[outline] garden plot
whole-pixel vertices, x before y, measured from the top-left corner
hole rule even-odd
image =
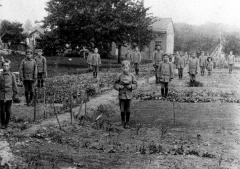
[[[91,121],[84,119],[78,123],[63,122],[61,131],[56,124],[46,123],[27,135],[23,135],[19,127],[11,127],[7,132],[6,136],[15,155],[22,157],[29,168],[65,168],[69,167],[76,168],[147,168],[177,168],[188,169],[197,168],[201,169],[216,168],[225,168],[232,169],[239,168],[240,164],[239,154],[240,150],[240,137],[239,132],[240,126],[239,105],[236,103],[230,103],[226,101],[221,101],[222,98],[237,98],[238,94],[237,87],[239,79],[236,73],[230,75],[223,71],[222,73],[215,70],[212,77],[199,77],[199,81],[203,82],[203,87],[188,87],[186,82],[188,78],[187,75],[182,81],[175,79],[171,85],[171,91],[169,99],[161,99],[137,100],[133,101],[133,110],[131,116],[131,129],[125,130],[120,124],[120,115],[111,108],[107,106],[97,107],[96,115],[103,114],[100,120],[96,121]],[[136,91],[135,96],[139,94],[158,93],[159,87],[154,84],[154,81],[150,80],[151,84],[144,84]],[[188,102],[188,97],[195,99],[200,97],[215,97],[216,99],[206,103],[206,101]],[[171,99],[171,94],[175,91],[175,97],[184,98],[186,100],[179,101]],[[218,86],[214,85],[213,81],[217,81]],[[208,93],[207,95],[201,93]]]

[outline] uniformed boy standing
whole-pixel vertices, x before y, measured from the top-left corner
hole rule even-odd
[[[92,55],[92,61],[93,73],[93,77],[96,78],[97,78],[98,73],[99,69],[100,64],[101,66],[101,61],[100,54],[98,52],[98,48],[96,48],[95,47],[94,52]]]
[[[196,80],[196,76],[198,72],[198,68],[199,62],[197,58],[196,59],[196,54],[194,51],[191,55],[191,58],[189,60],[189,72],[190,80],[190,84],[193,84]]]
[[[202,51],[200,56],[199,57],[199,63],[201,75],[204,76],[205,72],[206,64],[206,56],[205,56],[203,51]]]
[[[34,85],[37,79],[37,66],[36,61],[32,58],[33,54],[31,50],[28,49],[26,52],[26,56],[22,61],[20,65],[20,70],[19,68],[20,75],[20,79],[23,83],[24,84],[25,92],[26,103],[28,106],[32,103],[33,99],[34,91]]]
[[[43,56],[42,55],[42,50],[40,49],[36,49],[35,51],[36,57],[35,55],[35,60],[37,65],[37,69],[38,73],[37,74],[37,87],[40,88],[44,87],[44,81],[46,77],[47,79],[47,62],[45,57]]]
[[[186,62],[186,61],[182,53],[180,55],[176,60],[176,66],[178,70],[178,73],[179,79],[182,79],[183,75],[183,69],[185,68]]]
[[[93,55],[92,50],[90,50],[87,56],[88,72],[91,72],[92,70],[92,53]]]
[[[158,44],[157,49],[153,52],[153,56],[152,63],[153,61],[153,66],[155,70],[156,83],[159,83],[159,79],[157,79],[157,72],[160,62],[162,62],[163,58],[163,51],[162,51],[160,46]]]
[[[168,95],[168,86],[169,82],[173,79],[173,66],[169,61],[168,55],[166,54],[164,54],[163,60],[164,61],[160,63],[159,66],[157,75],[160,81],[161,87],[161,91],[162,97],[165,97],[165,99]]]
[[[11,72],[10,71],[10,62],[9,60],[5,60],[2,64],[3,68],[3,72],[0,73],[0,106],[1,124],[1,128],[3,129],[7,128],[10,119],[12,102],[13,98],[15,98],[18,92],[17,86],[16,79],[15,75]]]
[[[129,128],[130,112],[130,110],[131,100],[133,96],[132,91],[136,89],[137,87],[137,82],[135,76],[131,73],[130,72],[130,62],[126,60],[122,62],[122,71],[123,71],[118,77],[115,82],[114,87],[118,92],[119,90],[119,103],[120,107],[122,124],[124,128]]]
[[[133,62],[136,75],[139,75],[139,66],[141,62],[141,54],[138,47],[136,46],[132,54],[132,62]]]
[[[208,71],[208,75],[210,76],[212,72],[213,68],[213,64],[212,57],[208,57],[206,63],[206,68]]]
[[[234,56],[232,51],[230,51],[230,55],[229,53],[227,60],[228,61],[229,73],[232,73],[234,62],[235,64],[235,56]]]

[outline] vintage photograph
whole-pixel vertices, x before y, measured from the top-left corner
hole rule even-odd
[[[240,1],[236,0],[0,0],[0,169],[240,169]]]

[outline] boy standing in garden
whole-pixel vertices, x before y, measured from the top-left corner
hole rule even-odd
[[[185,66],[186,62],[185,58],[184,57],[182,52],[180,55],[176,60],[176,66],[178,70],[178,73],[179,79],[182,79],[183,75],[183,70]]]
[[[37,79],[37,66],[36,62],[32,57],[33,54],[31,50],[29,48],[26,52],[26,58],[23,59],[20,65],[19,74],[20,72],[20,80],[23,82],[25,90],[25,93],[26,103],[28,107],[32,102],[33,100],[34,90],[34,86]]]
[[[136,46],[132,54],[132,61],[134,65],[136,75],[139,75],[139,65],[141,62],[141,54],[138,47]]]
[[[207,60],[206,64],[206,68],[208,71],[208,75],[210,76],[213,69],[213,62],[211,57],[208,57]]]
[[[153,58],[152,63],[153,61],[153,66],[155,70],[156,83],[159,83],[159,79],[157,79],[157,72],[160,62],[162,62],[163,52],[161,49],[160,45],[159,45],[155,48],[157,48],[153,53]]]
[[[93,71],[92,70],[92,53],[93,55],[92,50],[90,50],[87,57],[88,71],[89,72]]]
[[[18,92],[15,75],[11,72],[10,71],[10,62],[9,60],[5,60],[2,64],[3,68],[3,72],[1,72],[0,77],[0,105],[1,123],[1,128],[3,129],[7,128],[10,119],[12,102],[13,98],[15,98]]]
[[[204,51],[202,51],[200,56],[199,57],[199,62],[201,74],[203,77],[205,73],[206,61],[206,56],[204,55]]]
[[[97,78],[98,73],[99,69],[100,64],[101,66],[101,61],[100,54],[98,52],[98,48],[96,48],[95,47],[94,52],[92,55],[92,61],[93,73],[93,77],[96,78]]]
[[[235,60],[235,56],[234,56],[232,51],[230,51],[230,54],[229,54],[227,59],[228,61],[229,72],[231,75],[233,68],[233,67]]]
[[[47,62],[45,57],[43,56],[42,55],[42,50],[40,49],[36,49],[35,51],[36,57],[35,55],[35,59],[37,66],[37,72],[38,70],[37,77],[37,87],[40,88],[44,87],[44,79],[47,78],[47,65],[46,61]]]
[[[198,72],[197,73],[198,67],[198,63],[199,65],[198,61],[199,62],[197,58],[196,57],[196,53],[194,52],[192,52],[191,56],[192,56],[189,60],[189,68],[190,84],[192,85],[194,84],[196,80],[196,76]]]
[[[173,66],[169,61],[168,55],[166,54],[164,54],[163,60],[164,61],[159,64],[158,73],[157,75],[160,81],[161,85],[161,91],[162,97],[166,97],[165,98],[168,96],[168,86],[169,82],[173,79]]]
[[[122,124],[124,128],[129,128],[130,110],[130,108],[131,100],[133,96],[132,91],[136,89],[137,87],[137,82],[135,76],[131,73],[130,72],[130,62],[126,60],[122,62],[122,71],[124,71],[120,74],[115,82],[114,87],[118,92],[119,90],[119,103],[120,107]]]

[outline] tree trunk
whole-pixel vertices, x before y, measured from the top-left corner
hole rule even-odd
[[[121,45],[118,45],[118,62],[120,65],[121,61]]]

